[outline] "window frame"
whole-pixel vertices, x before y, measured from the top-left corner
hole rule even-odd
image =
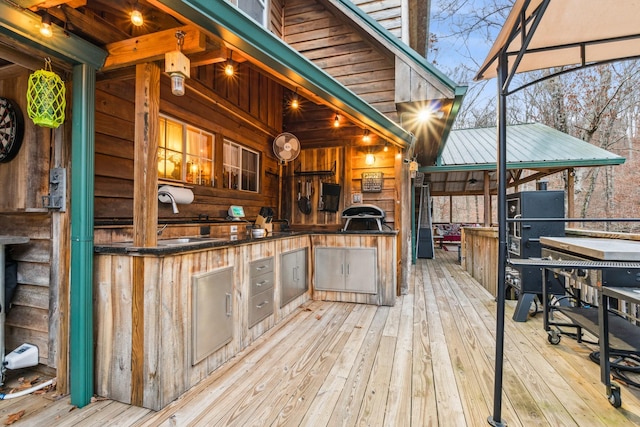
[[[269,0],[243,0],[246,1],[250,1],[253,3],[257,3],[263,7],[262,13],[262,17],[261,21],[256,21],[261,25],[266,28],[268,28],[268,21],[270,2]],[[232,0],[231,2],[239,9],[241,10],[251,18],[255,20],[255,19],[249,12],[242,8],[239,4],[240,0]]]
[[[228,138],[223,138],[223,157],[222,161],[223,167],[223,179],[222,188],[227,189],[241,191],[258,194],[260,191],[260,185],[261,181],[260,177],[261,173],[261,153],[258,151],[236,142]],[[245,170],[255,174],[255,190],[243,188],[245,180],[244,181]],[[255,155],[256,160],[255,171],[249,171],[244,163],[244,152]],[[237,180],[238,184],[238,188],[233,188],[231,184],[231,178],[227,179],[225,176],[227,168],[232,168],[238,170]],[[226,149],[227,145],[238,150],[237,155],[238,164],[231,164],[226,157],[227,150]]]
[[[206,130],[165,114],[159,114],[159,128],[158,155],[158,180],[168,180],[206,187],[215,187],[215,151],[216,137],[215,133]],[[195,153],[189,152],[189,141],[188,137],[190,132],[207,138],[211,141],[207,154]],[[167,129],[169,124],[180,127],[181,148],[178,151],[176,147],[170,147],[166,141]],[[180,156],[179,167],[179,177],[172,177],[166,176],[167,162],[167,151]],[[199,160],[198,164],[203,164],[209,161],[210,177],[207,183],[206,174],[203,178],[202,168],[198,169],[197,174],[188,170],[193,163],[194,158]],[[165,156],[161,157],[160,150],[164,150]],[[174,167],[178,166],[177,162],[172,161]],[[161,144],[164,137],[164,145]],[[165,123],[164,127],[162,124],[163,120]],[[211,157],[206,157],[209,153]],[[160,164],[164,161],[164,165]],[[164,170],[164,176],[162,176]]]

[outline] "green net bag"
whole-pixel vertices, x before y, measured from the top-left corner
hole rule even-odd
[[[28,81],[27,100],[27,110],[29,118],[38,126],[57,128],[64,122],[66,102],[65,95],[65,85],[61,78],[51,70],[51,63],[48,58],[45,62],[45,69],[38,70],[31,74]]]

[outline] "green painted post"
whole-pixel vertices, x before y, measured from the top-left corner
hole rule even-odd
[[[71,220],[70,338],[70,380],[71,404],[81,408],[89,403],[94,392],[93,314],[92,288],[93,280],[93,239],[94,217],[94,168],[95,138],[94,134],[95,124],[94,118],[95,98],[95,68],[86,64],[73,66],[73,77],[72,88],[73,94],[72,117]]]

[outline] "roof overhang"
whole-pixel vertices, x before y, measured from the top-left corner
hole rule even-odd
[[[537,179],[568,169],[619,165],[625,162],[625,158],[574,137],[541,124],[533,123],[507,126],[507,162],[506,167],[511,177],[510,187],[528,181],[531,175]],[[489,187],[492,192],[496,190],[497,166],[495,144],[496,127],[465,129],[452,131],[447,144],[436,166],[419,167],[419,171],[430,175],[429,181],[434,184],[432,188],[433,193],[441,195],[476,194],[482,193],[484,179],[490,180]],[[467,181],[472,181],[474,185],[467,185]],[[531,174],[522,173],[531,170]],[[484,175],[489,171],[492,175]]]
[[[413,135],[363,100],[325,72],[245,14],[229,2],[222,0],[152,0],[148,1],[169,13],[178,13],[185,19],[220,38],[226,43],[256,61],[277,75],[313,93],[354,119],[371,128],[391,142],[404,148],[409,147],[413,140]]]
[[[475,80],[489,79],[497,76],[499,54],[504,48],[507,56],[507,74],[511,77],[515,74],[529,71],[559,67],[569,67],[573,69],[598,64],[640,57],[640,27],[637,20],[640,15],[640,0],[617,0],[613,2],[598,0],[516,0],[513,7],[483,64],[476,75]]]
[[[59,27],[52,25],[54,34],[59,37],[46,38],[39,33],[39,28],[41,24],[41,17],[31,11],[14,7],[5,2],[0,2],[0,33],[4,34],[19,42],[42,51],[54,57],[65,61],[71,64],[88,64],[98,69],[103,65],[107,55],[106,51],[73,34],[65,32]],[[44,59],[42,65],[44,66]]]

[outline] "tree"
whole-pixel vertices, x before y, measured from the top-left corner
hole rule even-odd
[[[576,175],[577,204],[582,217],[640,217],[637,188],[628,184],[638,182],[639,174],[633,155],[637,141],[638,114],[640,110],[640,91],[634,84],[640,72],[638,61],[627,61],[584,69],[548,79],[517,92],[509,97],[508,123],[539,122],[632,160],[623,166],[598,168],[578,169]],[[431,39],[435,44],[430,48],[437,66],[439,61],[445,72],[459,81],[470,81],[487,53],[513,4],[510,0],[440,0],[435,3],[432,30],[439,31]],[[457,119],[456,128],[495,125],[495,108],[496,90],[489,94],[487,82],[472,83]],[[518,75],[511,85],[516,88],[525,83],[546,76],[560,70],[552,69]],[[452,51],[437,45],[459,46],[460,63],[447,71],[445,55]],[[487,44],[484,52],[472,47],[482,40]],[[631,230],[630,224],[616,223],[613,228]]]

